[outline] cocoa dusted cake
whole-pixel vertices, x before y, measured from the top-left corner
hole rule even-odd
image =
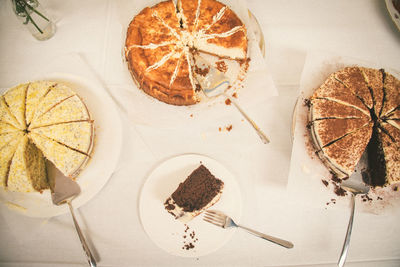
[[[367,150],[368,158],[368,163],[371,181],[365,181],[372,186],[381,186],[400,182],[400,81],[384,70],[360,67],[347,67],[331,74],[328,78],[314,93],[310,99],[309,128],[313,142],[317,150],[317,154],[323,162],[327,166],[340,178],[349,177],[353,172],[364,151]]]
[[[198,51],[220,58],[243,61],[247,58],[247,38],[246,27],[235,13],[227,6],[215,0],[180,0],[176,1],[168,0],[159,3],[151,7],[147,7],[134,17],[128,28],[125,44],[125,57],[132,76],[138,87],[151,96],[168,104],[181,105],[192,105],[200,101],[199,93],[200,87],[193,74],[194,67],[192,54]]]
[[[202,164],[188,176],[184,182],[180,183],[178,187],[164,203],[165,209],[177,219],[185,223],[189,221],[216,203],[220,199],[224,185],[223,181],[215,177],[205,166]]]

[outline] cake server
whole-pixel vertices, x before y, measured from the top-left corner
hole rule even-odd
[[[369,177],[367,169],[368,169],[368,158],[367,149],[366,149],[357,165],[355,170],[351,176],[346,180],[341,183],[341,187],[351,194],[351,208],[349,221],[348,225],[345,239],[341,253],[338,262],[338,266],[340,267],[344,266],[347,257],[349,246],[352,230],[354,216],[355,206],[355,199],[356,195],[361,194],[368,194],[369,190],[370,190],[370,186],[366,185],[364,181],[370,181]]]
[[[76,230],[82,245],[84,251],[86,255],[89,266],[93,267],[97,266],[95,258],[94,258],[75,217],[73,208],[71,202],[75,197],[79,195],[81,191],[79,185],[72,179],[66,176],[58,170],[55,166],[48,162],[50,166],[48,169],[48,174],[52,200],[54,204],[58,206],[63,204],[67,204],[69,208]]]
[[[225,92],[230,87],[230,82],[228,78],[221,72],[216,68],[209,63],[202,57],[195,52],[193,56],[194,63],[197,68],[201,70],[208,70],[202,73],[195,70],[193,73],[196,79],[199,83],[202,90],[206,96],[210,98],[215,97],[222,95],[229,99],[229,100],[252,126],[255,130],[265,145],[270,142],[269,138],[266,135],[250,117],[248,116],[234,99]]]

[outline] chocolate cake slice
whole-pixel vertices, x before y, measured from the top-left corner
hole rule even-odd
[[[214,176],[205,166],[202,164],[188,176],[185,181],[179,184],[178,188],[174,191],[170,197],[168,197],[164,204],[165,209],[177,219],[185,223],[189,221],[216,203],[220,199],[224,185],[222,181]]]

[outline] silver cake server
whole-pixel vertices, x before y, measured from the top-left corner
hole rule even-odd
[[[68,177],[64,176],[55,166],[48,162],[50,168],[48,168],[48,174],[52,200],[53,204],[58,206],[64,204],[68,204],[69,209],[72,216],[75,227],[80,240],[84,251],[86,255],[89,266],[93,267],[97,267],[96,261],[94,258],[75,217],[73,208],[71,202],[74,198],[80,194],[81,190],[79,186],[75,181]]]
[[[342,182],[340,186],[344,189],[351,194],[351,208],[349,221],[348,225],[345,239],[341,253],[338,262],[338,266],[340,267],[344,266],[347,257],[349,246],[352,230],[354,216],[355,204],[355,196],[359,194],[364,194],[364,195],[368,194],[369,190],[370,190],[370,186],[366,185],[364,181],[369,181],[368,174],[368,158],[367,149],[366,149],[356,167],[352,175],[347,179]]]
[[[226,92],[230,85],[230,81],[224,74],[214,67],[203,58],[198,53],[194,53],[193,57],[194,63],[197,68],[201,70],[207,70],[203,73],[195,70],[194,73],[195,78],[199,83],[202,90],[206,96],[210,98],[215,97],[222,95],[229,99],[229,100],[252,126],[255,130],[265,145],[270,142],[269,138],[266,135],[258,126],[243,110],[235,100],[229,95]]]

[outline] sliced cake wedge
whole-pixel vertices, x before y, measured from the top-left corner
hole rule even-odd
[[[19,129],[24,130],[25,128],[20,124],[16,118],[11,112],[6,102],[5,101],[4,96],[1,96],[0,99],[0,121],[8,123]]]
[[[29,130],[33,129],[38,127],[51,125],[61,123],[77,121],[83,121],[90,120],[90,115],[88,110],[86,106],[82,100],[76,95],[75,95],[63,101],[38,118],[34,119],[29,126]]]
[[[22,132],[15,132],[20,135],[13,136],[15,137],[9,142],[7,144],[0,148],[0,186],[5,188],[11,162],[14,154],[21,139],[24,135]]]
[[[47,81],[37,81],[35,82],[31,82],[27,88],[26,107],[25,113],[26,123],[28,125],[30,124],[38,105],[42,99],[56,83],[55,82]]]
[[[27,88],[29,84],[27,83],[25,84],[21,84],[8,90],[4,95],[5,102],[6,102],[9,109],[14,116],[17,120],[20,126],[24,129],[26,128],[25,111],[25,104]]]
[[[67,99],[76,94],[72,89],[65,85],[61,83],[59,83],[53,87],[51,87],[51,89],[41,100],[35,112],[31,121],[37,120],[40,116],[44,114],[50,110],[61,102]]]
[[[94,130],[92,121],[80,121],[76,122],[72,122],[56,124],[37,128],[32,129],[32,132],[42,135],[54,140],[67,146],[77,150],[85,154],[90,154],[92,146],[93,140]]]
[[[26,134],[19,143],[11,163],[8,178],[6,184],[7,190],[17,192],[28,192],[41,191],[48,188],[48,183],[45,162],[43,155],[35,146],[29,139]]]
[[[88,155],[84,154],[59,143],[51,139],[36,133],[30,132],[29,136],[33,141],[36,146],[41,150],[46,158],[50,161],[65,175],[72,178],[76,177],[85,165],[89,159]]]

